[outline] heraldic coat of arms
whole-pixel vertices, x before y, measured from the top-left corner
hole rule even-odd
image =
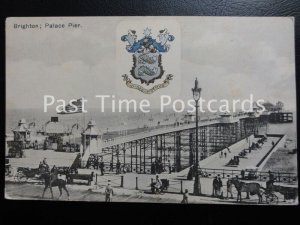
[[[162,53],[167,53],[171,47],[167,42],[171,42],[176,38],[172,35],[170,35],[167,29],[160,30],[158,36],[158,41],[151,36],[151,29],[147,28],[144,31],[144,37],[138,41],[137,38],[136,31],[132,30],[129,30],[127,35],[122,35],[121,40],[129,43],[126,46],[126,50],[133,55],[133,66],[130,72],[131,76],[135,79],[140,81],[145,86],[149,86],[149,84],[154,83],[156,79],[161,79],[165,71],[163,70],[162,63]],[[169,81],[173,79],[171,74],[167,75],[165,80],[160,84],[158,84],[149,89],[147,89],[142,86],[138,84],[133,84],[131,80],[126,73],[123,76],[125,82],[128,87],[136,89],[146,94],[150,94],[159,89],[165,87],[169,85]]]

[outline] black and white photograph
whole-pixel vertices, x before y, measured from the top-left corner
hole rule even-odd
[[[295,54],[295,17],[217,17],[195,16],[96,16],[92,17],[8,17],[5,23],[6,79],[5,158],[5,198],[9,200],[28,200],[104,202],[194,204],[203,204],[285,206],[298,205],[297,125]]]

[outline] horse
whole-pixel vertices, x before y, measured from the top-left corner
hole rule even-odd
[[[70,198],[70,196],[68,191],[66,187],[66,181],[58,178],[58,172],[56,171],[51,172],[53,173],[46,172],[41,174],[40,178],[43,179],[44,179],[45,185],[42,196],[43,199],[44,197],[44,195],[47,188],[49,188],[51,193],[52,199],[54,198],[53,195],[52,187],[57,186],[58,186],[60,193],[59,200],[62,195],[62,190],[63,188],[66,192],[68,197],[68,201]]]
[[[262,195],[261,188],[262,188],[259,183],[253,183],[255,182],[249,183],[242,182],[237,179],[231,179],[231,180],[235,187],[238,193],[237,196],[237,203],[240,199],[240,202],[242,202],[241,192],[246,192],[247,194],[247,195],[246,199],[250,199],[249,194],[249,193],[252,195],[258,195],[259,199],[259,202],[257,203],[262,203]]]

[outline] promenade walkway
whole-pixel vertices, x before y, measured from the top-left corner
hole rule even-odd
[[[250,168],[254,168],[260,161],[270,150],[272,147],[272,142],[276,143],[281,137],[268,137],[267,141],[263,144],[261,148],[253,150],[249,154],[249,150],[246,150],[247,153],[245,157],[239,159],[239,165],[235,166],[225,166],[234,156],[238,156],[241,151],[249,148],[249,139],[251,145],[253,141],[254,143],[258,142],[259,138],[255,138],[252,134],[248,139],[244,139],[236,143],[229,147],[230,153],[226,148],[222,150],[223,152],[223,157],[220,157],[220,152],[217,153],[199,162],[200,168],[218,169],[233,170],[240,170]],[[186,168],[186,169],[180,172],[178,176],[187,176],[189,169],[190,168]],[[226,159],[224,154],[226,151]]]

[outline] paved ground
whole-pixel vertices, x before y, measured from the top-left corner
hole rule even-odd
[[[112,199],[113,202],[126,202],[155,203],[174,203],[176,204],[181,203],[182,198],[182,194],[177,194],[167,193],[156,195],[143,192],[139,191],[129,191],[125,189],[115,188],[114,189],[115,194]],[[6,183],[5,194],[6,198],[13,199],[21,199],[42,200],[41,196],[43,191],[43,185],[23,183]],[[93,186],[89,186],[88,190],[87,187],[82,185],[69,185],[68,188],[70,195],[70,200],[75,201],[105,201],[104,188]],[[207,196],[195,196],[189,195],[189,203],[194,204],[237,204],[236,199],[221,199],[213,197]],[[57,200],[67,201],[67,196],[64,191],[62,197],[58,199],[59,193],[58,188],[54,186],[53,190],[54,196],[53,200]],[[250,200],[243,199],[243,202],[238,204],[257,204],[257,198],[251,196]],[[44,200],[52,200],[51,197],[50,190],[47,190],[45,194]],[[281,201],[278,203],[281,205],[290,205],[295,203],[287,202],[285,203]]]
[[[23,167],[38,168],[39,164],[40,160],[41,161],[45,158],[47,158],[47,162],[51,168],[53,165],[60,166],[71,166],[75,159],[78,153],[62,152],[57,152],[53,150],[39,150],[27,149],[23,151],[25,155],[23,158],[10,158],[9,161],[12,167]]]
[[[193,193],[193,181],[186,180],[189,168],[177,173],[159,175],[161,179],[169,179],[170,185],[167,192],[163,195],[157,195],[149,194],[151,179],[155,180],[155,175],[130,173],[119,175],[112,173],[107,173],[103,176],[100,176],[100,171],[94,171],[97,175],[91,186],[81,185],[68,185],[72,197],[71,200],[86,201],[104,201],[103,191],[109,180],[116,191],[116,195],[113,201],[128,202],[155,202],[180,203],[182,197],[181,190],[189,189],[189,193]],[[27,199],[40,199],[44,187],[35,183],[30,184],[22,183],[15,183],[14,176],[6,177],[6,196],[10,198]],[[227,169],[235,169],[237,168],[225,167],[226,162],[232,157],[237,154],[243,149],[248,147],[249,143],[243,140],[238,143],[230,147],[231,153],[228,153],[227,158],[221,158],[216,154],[202,161],[201,160],[200,167]],[[236,201],[229,199],[223,200],[211,197],[212,193],[212,178],[201,178],[201,191],[204,196],[198,197],[194,196],[190,196],[190,203],[208,203],[231,204]],[[33,163],[29,160],[34,158],[36,163],[36,157],[47,157],[50,166],[52,161],[64,163],[70,158],[70,153],[62,153],[46,151],[26,150],[27,158],[20,159],[11,163],[18,165],[17,162]],[[253,151],[247,155],[247,158],[240,160],[240,169],[255,165],[270,149],[272,140],[276,143],[278,139],[269,137],[268,140],[261,149]],[[259,201],[257,196],[251,196],[250,200],[243,201],[248,204],[255,204]],[[223,192],[226,197],[226,179],[222,179],[224,187]],[[78,172],[89,174],[93,171],[85,169]],[[280,198],[280,204],[285,204],[281,195]],[[121,188],[121,176],[123,176],[123,188]],[[55,196],[58,196],[58,191],[56,187]],[[236,191],[233,187],[235,198],[236,196]],[[264,187],[266,183],[259,183]],[[48,199],[51,193],[48,190]],[[242,198],[245,198],[244,193]],[[255,140],[252,138],[251,142]]]
[[[242,140],[234,145],[229,147],[230,151],[229,153],[227,149],[222,150],[224,154],[226,152],[227,156],[220,157],[220,153],[217,153],[207,158],[200,162],[200,167],[204,168],[225,169],[236,169],[240,170],[245,169],[249,167],[255,167],[257,164],[270,149],[271,149],[273,140],[275,144],[279,139],[278,137],[268,137],[267,141],[263,144],[261,148],[257,150],[253,150],[244,157],[246,158],[240,158],[240,162],[238,166],[234,167],[232,167],[226,166],[230,159],[237,155],[244,149],[248,149],[249,147],[249,141],[247,141],[247,139]],[[255,138],[252,136],[250,140],[250,143],[254,142],[256,143],[259,139],[260,138]]]

